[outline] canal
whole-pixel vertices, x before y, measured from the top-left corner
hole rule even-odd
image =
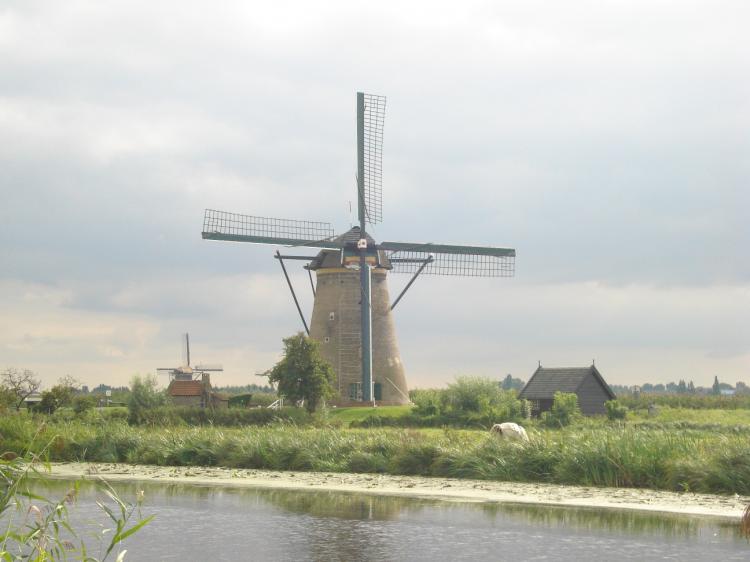
[[[114,488],[123,499],[131,501],[143,490],[142,515],[155,515],[154,521],[126,541],[127,561],[288,560],[402,561],[482,560],[750,560],[750,544],[739,534],[738,525],[721,519],[643,512],[482,503],[465,503],[340,493],[226,488],[209,486],[119,483]],[[70,514],[77,528],[86,528],[91,547],[100,526],[108,523],[96,500],[110,503],[100,486],[84,482]],[[64,495],[69,485],[63,482],[51,482],[40,491],[50,498]]]

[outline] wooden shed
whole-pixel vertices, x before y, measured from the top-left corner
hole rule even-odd
[[[617,398],[595,366],[591,366],[582,368],[544,368],[540,365],[519,394],[519,397],[530,401],[532,405],[532,415],[539,416],[542,412],[551,410],[555,392],[575,393],[578,397],[579,408],[584,415],[606,414],[605,402]]]

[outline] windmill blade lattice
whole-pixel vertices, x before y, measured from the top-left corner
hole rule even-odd
[[[331,223],[262,217],[231,213],[206,208],[203,225],[202,238],[207,239],[293,246],[306,246],[320,248],[340,248],[342,244],[331,241],[335,236]]]
[[[364,178],[364,191],[363,195],[365,208],[366,219],[369,224],[376,224],[382,222],[383,218],[382,203],[382,170],[383,138],[386,98],[382,96],[364,94]]]
[[[393,268],[392,272],[413,274],[421,269],[421,274],[449,276],[484,277],[513,277],[515,267],[515,250],[503,248],[470,246],[385,242],[377,246],[385,252]]]

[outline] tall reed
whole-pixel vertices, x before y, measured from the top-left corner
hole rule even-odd
[[[365,472],[620,487],[641,487],[687,491],[750,494],[750,440],[745,432],[721,431],[646,429],[623,425],[586,424],[558,430],[530,430],[531,441],[527,444],[505,441],[484,431],[399,429],[395,428],[361,429],[320,428],[282,424],[238,428],[212,427],[133,427],[117,420],[93,426],[77,422],[49,423],[40,430],[40,438],[53,441],[48,453],[53,461],[123,462],[183,466],[208,466],[337,472]],[[20,416],[0,418],[0,445],[3,450],[19,450],[36,430],[33,420]]]

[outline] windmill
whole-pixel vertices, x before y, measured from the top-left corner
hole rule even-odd
[[[357,192],[359,225],[336,237],[330,223],[249,216],[209,209],[205,211],[202,235],[204,239],[320,249],[317,255],[283,255],[277,250],[275,256],[279,261],[306,332],[321,343],[322,354],[334,367],[338,378],[339,403],[354,402],[400,404],[409,402],[405,376],[398,350],[392,311],[420,274],[485,277],[508,277],[514,274],[515,250],[506,248],[405,242],[376,242],[366,231],[367,224],[373,225],[382,221],[382,147],[385,110],[385,97],[361,93],[357,94],[356,116],[357,126]],[[310,328],[306,322],[287,272],[284,260],[305,260],[314,298]],[[391,305],[386,279],[388,272],[412,274],[411,278]],[[313,282],[311,271],[316,271],[317,284]]]
[[[168,374],[170,381],[176,380],[181,381],[191,381],[195,379],[202,378],[204,374],[211,372],[222,372],[224,368],[220,365],[212,365],[202,364],[191,366],[190,350],[189,333],[182,334],[182,363],[179,367],[161,368],[157,368],[157,373],[162,374]]]

